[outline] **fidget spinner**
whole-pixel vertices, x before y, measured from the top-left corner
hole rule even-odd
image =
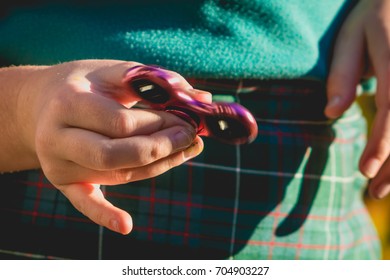
[[[194,99],[188,91],[179,85],[180,81],[178,77],[158,67],[143,65],[138,65],[129,69],[125,75],[124,80],[141,99],[143,103],[156,110],[161,110],[172,113],[193,125],[197,130],[197,134],[201,136],[211,137],[228,144],[243,144],[252,142],[256,138],[258,131],[256,121],[250,112],[241,105],[236,103],[220,102],[216,102],[209,104]]]

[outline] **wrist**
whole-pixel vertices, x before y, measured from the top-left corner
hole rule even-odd
[[[35,106],[36,100],[39,90],[39,79],[35,80],[37,71],[45,67],[35,66],[13,66],[15,67],[3,68],[0,69],[0,93],[1,97],[0,114],[0,122],[3,132],[0,141],[0,149],[2,156],[0,160],[0,171],[6,172],[9,171],[15,171],[28,169],[39,168],[39,163],[33,145],[33,139],[34,123],[35,117],[32,113]]]

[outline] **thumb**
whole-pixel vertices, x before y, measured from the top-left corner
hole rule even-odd
[[[363,32],[361,28],[356,28],[355,24],[352,19],[346,21],[339,33],[336,41],[332,60],[329,75],[327,81],[327,92],[328,102],[325,109],[325,115],[332,119],[341,116],[350,106],[356,98],[357,86],[362,75],[364,51],[364,47]]]
[[[132,219],[128,213],[116,207],[106,200],[98,184],[79,183],[60,186],[56,186],[69,200],[75,208],[94,222],[111,230],[123,234],[128,234],[132,229]]]

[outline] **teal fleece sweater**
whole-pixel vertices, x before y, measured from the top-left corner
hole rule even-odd
[[[157,64],[179,72],[186,76],[222,78],[256,78],[260,79],[281,78],[307,78],[324,79],[327,75],[332,46],[338,30],[347,13],[353,5],[355,1],[343,0],[201,0],[178,0],[106,1],[88,1],[40,1],[39,4],[11,8],[3,15],[0,27],[0,56],[10,62],[16,64],[52,64],[76,59],[97,58],[107,58],[137,61],[148,64]]]

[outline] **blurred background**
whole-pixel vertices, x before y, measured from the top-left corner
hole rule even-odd
[[[366,193],[365,198],[366,204],[371,215],[378,232],[382,245],[382,251],[383,259],[390,260],[390,195],[385,198],[381,200],[377,200],[372,198]],[[365,116],[367,120],[368,126],[368,134],[371,129],[371,125],[374,117],[376,108],[375,104],[374,95],[367,95],[363,94],[358,98],[358,102],[362,109]]]

